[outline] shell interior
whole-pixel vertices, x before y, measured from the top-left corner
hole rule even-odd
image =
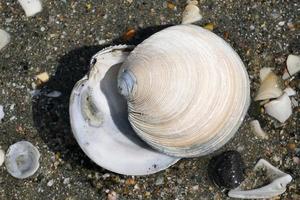
[[[109,170],[120,174],[133,175],[142,175],[155,173],[168,167],[176,162],[179,158],[169,156],[156,151],[150,147],[137,136],[131,127],[128,118],[127,107],[126,100],[118,93],[117,82],[117,76],[121,64],[133,48],[131,46],[121,45],[107,48],[99,52],[92,58],[90,73],[76,84],[72,92],[70,102],[70,114],[72,130],[75,137],[80,146],[89,158],[102,167]]]

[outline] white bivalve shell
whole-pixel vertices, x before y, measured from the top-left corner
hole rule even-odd
[[[248,76],[243,63],[235,51],[221,38],[209,31],[194,25],[177,25],[163,30],[153,35],[137,46],[130,54],[122,65],[118,78],[118,86],[121,94],[127,99],[128,107],[128,119],[135,132],[145,141],[156,149],[169,155],[181,157],[190,157],[208,154],[221,147],[235,134],[245,115],[250,101],[250,89]]]
[[[136,136],[129,123],[127,117],[127,109],[126,100],[118,93],[117,84],[117,77],[120,65],[126,58],[132,49],[132,46],[120,45],[102,50],[93,57],[91,63],[91,68],[89,74],[79,81],[75,86],[72,92],[70,100],[70,115],[72,130],[75,137],[80,146],[89,158],[99,165],[109,170],[120,174],[133,175],[142,175],[155,173],[168,167],[176,162],[179,158],[172,157],[161,153],[154,150]]]

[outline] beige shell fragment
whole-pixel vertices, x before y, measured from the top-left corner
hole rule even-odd
[[[248,76],[242,61],[233,49],[222,39],[213,33],[198,26],[192,25],[178,25],[163,30],[153,35],[137,46],[130,54],[120,69],[118,83],[121,94],[127,98],[129,120],[136,133],[145,141],[153,147],[167,154],[182,157],[190,157],[208,154],[224,145],[236,132],[246,113],[250,101],[249,96],[250,92]]]
[[[281,83],[279,78],[275,73],[270,71],[268,73],[266,70],[260,73],[261,81],[262,79],[261,85],[255,98],[255,101],[264,100],[269,99],[276,98],[282,95],[283,92],[281,88]]]
[[[192,2],[189,2],[187,6],[185,8],[182,15],[182,24],[190,24],[201,20],[202,18],[202,14],[201,16],[200,11],[197,5],[195,5],[194,1],[190,1]]]

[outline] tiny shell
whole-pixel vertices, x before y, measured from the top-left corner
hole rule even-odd
[[[9,34],[5,31],[1,29],[0,30],[0,50],[6,46],[10,41],[11,38]]]
[[[255,101],[262,100],[270,99],[272,98],[276,98],[282,95],[283,92],[281,88],[280,87],[280,80],[276,74],[270,71],[266,77],[266,72],[264,72],[260,75],[262,79],[263,78],[261,85],[257,94],[255,98]]]
[[[26,16],[28,17],[33,16],[42,11],[42,4],[40,0],[18,0],[18,1],[22,7],[25,12]]]
[[[188,24],[196,22],[201,20],[202,18],[202,14],[201,16],[200,11],[198,7],[198,5],[197,7],[193,1],[191,1],[185,8],[182,15],[182,24]]]
[[[31,142],[24,141],[20,141],[10,146],[8,150],[7,151],[5,161],[5,165],[8,171],[12,176],[16,178],[23,179],[33,175],[38,169],[39,167],[39,162],[40,154],[37,148],[30,143]]]
[[[292,110],[291,101],[289,97],[285,92],[282,96],[276,99],[271,101],[268,103],[264,105],[266,113],[271,116],[273,117],[282,123],[283,123],[289,118],[292,113]]]
[[[283,79],[286,79],[290,77],[291,76],[292,76],[300,71],[300,56],[296,55],[292,55],[292,54],[288,56],[287,61],[287,68],[288,72],[285,72],[283,76]]]
[[[246,190],[244,191],[239,187],[235,189],[229,191],[228,196],[233,198],[252,199],[263,199],[267,198],[268,199],[281,194],[285,192],[286,190],[286,185],[290,183],[292,181],[292,177],[290,175],[283,172],[270,164],[270,163],[263,159],[260,159],[257,163],[254,168],[255,171],[262,168],[266,169],[268,174],[272,180],[272,182],[271,183],[260,188],[250,190]]]
[[[237,151],[226,151],[221,154],[214,157],[211,160],[208,167],[208,174],[210,178],[214,183],[220,187],[228,188],[229,189],[238,187],[240,184],[244,179],[243,171],[244,171],[245,166],[241,156]]]
[[[255,135],[262,139],[268,139],[268,136],[263,129],[262,129],[258,120],[254,120],[250,122],[251,127]]]

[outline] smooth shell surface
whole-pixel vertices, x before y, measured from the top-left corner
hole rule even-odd
[[[128,55],[132,49],[132,47],[124,45],[110,47],[97,53],[92,59],[90,73],[77,83],[73,89],[70,101],[70,116],[73,133],[80,146],[90,159],[99,165],[109,170],[120,174],[133,175],[143,175],[155,173],[168,167],[176,162],[179,158],[172,157],[153,150],[136,135],[132,129],[128,121],[126,100],[118,93],[117,84],[117,77],[120,65]]]
[[[38,169],[39,167],[39,162],[40,154],[37,148],[30,143],[31,142],[24,141],[20,141],[10,146],[8,150],[7,151],[5,161],[5,165],[8,171],[12,176],[16,178],[23,179],[33,175]]]
[[[134,49],[123,64],[119,74],[118,83],[121,94],[127,98],[128,106],[129,120],[136,133],[145,141],[153,147],[167,154],[182,157],[189,157],[209,154],[223,145],[234,135],[244,118],[250,102],[250,89],[248,75],[241,60],[234,50],[221,38],[209,31],[194,25],[177,25],[163,30],[151,36]]]

